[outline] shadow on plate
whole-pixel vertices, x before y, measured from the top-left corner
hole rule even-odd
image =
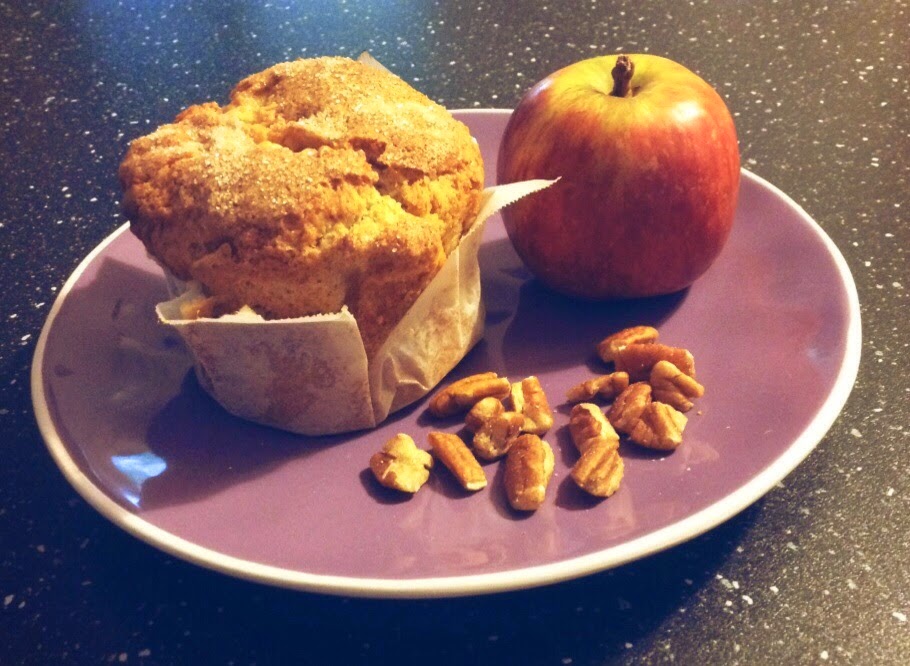
[[[528,375],[575,366],[584,361],[596,372],[603,372],[604,365],[596,355],[594,349],[595,345],[608,334],[635,325],[649,325],[658,327],[684,302],[686,291],[656,298],[600,302],[578,300],[551,291],[535,278],[523,284],[518,291],[516,310],[504,332],[502,346],[507,373]]]
[[[601,302],[571,298],[553,291],[534,278],[521,262],[507,238],[484,242],[480,252],[483,296],[487,312],[485,337],[490,348],[466,359],[471,366],[486,362],[497,368],[500,361],[506,374],[523,375],[536,374],[587,363],[595,370],[602,370],[603,365],[594,353],[594,345],[608,334],[629,326],[645,324],[658,327],[681,306],[687,295],[687,290],[665,296],[645,299],[630,299]]]
[[[213,494],[223,489],[269,472],[289,460],[307,456],[323,448],[343,443],[355,437],[358,433],[320,437],[304,437],[253,423],[229,414],[202,389],[192,371],[184,379],[179,392],[152,420],[146,433],[146,443],[150,451],[166,462],[167,467],[161,474],[147,480],[142,486],[141,505],[144,510],[186,502]]]

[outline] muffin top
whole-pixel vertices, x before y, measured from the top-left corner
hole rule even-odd
[[[336,312],[347,306],[356,319],[370,357],[443,265],[477,214],[483,185],[483,165],[478,146],[467,129],[443,108],[390,73],[344,58],[316,58],[280,64],[242,80],[232,91],[229,104],[206,103],[185,109],[173,122],[132,143],[120,168],[124,211],[149,253],[181,280],[197,280],[225,312],[247,305],[268,319]]]

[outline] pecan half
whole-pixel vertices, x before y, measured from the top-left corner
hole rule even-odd
[[[674,364],[680,371],[693,378],[695,377],[695,365],[693,355],[686,349],[672,347],[657,343],[649,344],[633,344],[618,350],[614,358],[616,370],[628,372],[631,381],[648,381],[652,367],[662,360],[667,360]]]
[[[599,376],[583,382],[571,388],[567,393],[566,397],[568,402],[574,403],[590,401],[598,396],[606,400],[610,400],[627,388],[629,384],[629,375],[625,372],[615,372]]]
[[[525,417],[517,412],[503,412],[485,421],[481,427],[475,434],[473,440],[473,448],[477,456],[485,460],[496,460],[507,454],[514,441],[518,436],[525,421]]]
[[[615,444],[612,440],[600,438],[592,441],[590,446],[585,450],[571,471],[570,476],[580,488],[592,495],[599,497],[608,497],[618,490],[624,471],[624,464],[618,452],[618,440]]]
[[[428,479],[430,471],[433,465],[433,458],[429,453],[418,448],[410,436],[400,433],[385,443],[381,450],[373,455],[370,460],[370,468],[378,482],[383,486],[407,493],[416,493]]]
[[[668,404],[682,412],[688,412],[693,406],[692,398],[701,398],[704,394],[704,387],[693,378],[685,374],[671,362],[666,360],[661,360],[655,364],[650,373],[650,383],[652,387],[652,399],[659,402]]]
[[[525,418],[525,422],[521,429],[525,432],[540,435],[545,434],[553,425],[553,415],[545,393],[537,377],[531,376],[511,385],[510,398],[513,411],[523,414]]]
[[[438,417],[447,417],[469,409],[483,398],[490,397],[501,399],[507,397],[510,391],[510,384],[507,378],[501,378],[494,372],[487,372],[459,379],[435,394],[428,404],[429,412]]]
[[[624,329],[605,338],[597,346],[597,352],[599,357],[605,362],[613,362],[617,353],[624,348],[632,344],[644,344],[653,343],[657,341],[659,335],[657,329],[649,326],[637,326]]]
[[[504,485],[509,503],[517,511],[533,511],[540,507],[544,500],[548,484],[554,471],[555,461],[553,452],[549,444],[536,435],[528,433],[520,435],[513,444],[507,456],[505,463]]]
[[[614,440],[617,447],[619,443],[619,436],[598,405],[590,403],[581,403],[574,406],[570,413],[569,428],[572,439],[579,452],[584,453],[592,441],[600,439]]]
[[[629,434],[644,412],[647,407],[651,402],[651,388],[649,384],[642,382],[637,382],[632,384],[617,397],[607,413],[607,418],[617,431]]]
[[[651,402],[642,414],[629,433],[630,439],[634,442],[647,448],[668,451],[675,450],[682,441],[682,434],[687,422],[687,417],[669,405],[658,402]]]
[[[478,432],[488,420],[503,413],[506,410],[503,404],[498,398],[492,397],[488,397],[481,400],[474,405],[465,416],[465,422],[467,429],[474,433]]]
[[[430,432],[428,436],[431,447],[436,456],[452,473],[464,489],[473,491],[482,489],[488,484],[483,469],[465,443],[455,434],[440,432]]]

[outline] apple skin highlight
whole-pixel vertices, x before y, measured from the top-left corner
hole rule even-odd
[[[682,65],[656,55],[634,54],[627,57],[635,64],[626,97],[615,96],[612,74],[618,56],[592,58],[561,69],[536,84],[523,97],[507,125],[499,150],[497,180],[499,184],[535,178],[560,179],[556,184],[505,209],[502,215],[508,235],[521,259],[542,282],[557,291],[582,298],[601,299],[652,296],[674,292],[689,286],[709,268],[726,242],[733,224],[739,184],[740,162],[734,122],[723,100],[711,86]]]

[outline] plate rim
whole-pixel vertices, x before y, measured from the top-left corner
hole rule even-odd
[[[395,579],[317,574],[245,560],[195,543],[155,525],[118,504],[84,473],[68,450],[54,424],[45,393],[43,368],[47,337],[69,293],[85,271],[106,248],[130,228],[128,221],[113,231],[80,262],[61,288],[42,328],[33,357],[30,377],[32,402],[37,424],[51,457],[68,482],[86,502],[107,519],[136,538],[172,556],[224,574],[269,585],[324,594],[379,598],[434,598],[496,593],[553,584],[603,571],[652,555],[694,538],[728,520],[765,495],[803,461],[827,433],[844,407],[857,377],[861,354],[861,318],[857,288],[845,258],[826,232],[792,198],[771,183],[743,168],[742,179],[766,190],[786,204],[813,231],[833,260],[846,292],[848,319],[844,358],[830,392],[809,423],[784,452],[749,481],[712,504],[684,518],[634,540],[589,553],[541,565],[480,574]],[[460,109],[451,111],[456,116],[509,116],[511,109]]]

